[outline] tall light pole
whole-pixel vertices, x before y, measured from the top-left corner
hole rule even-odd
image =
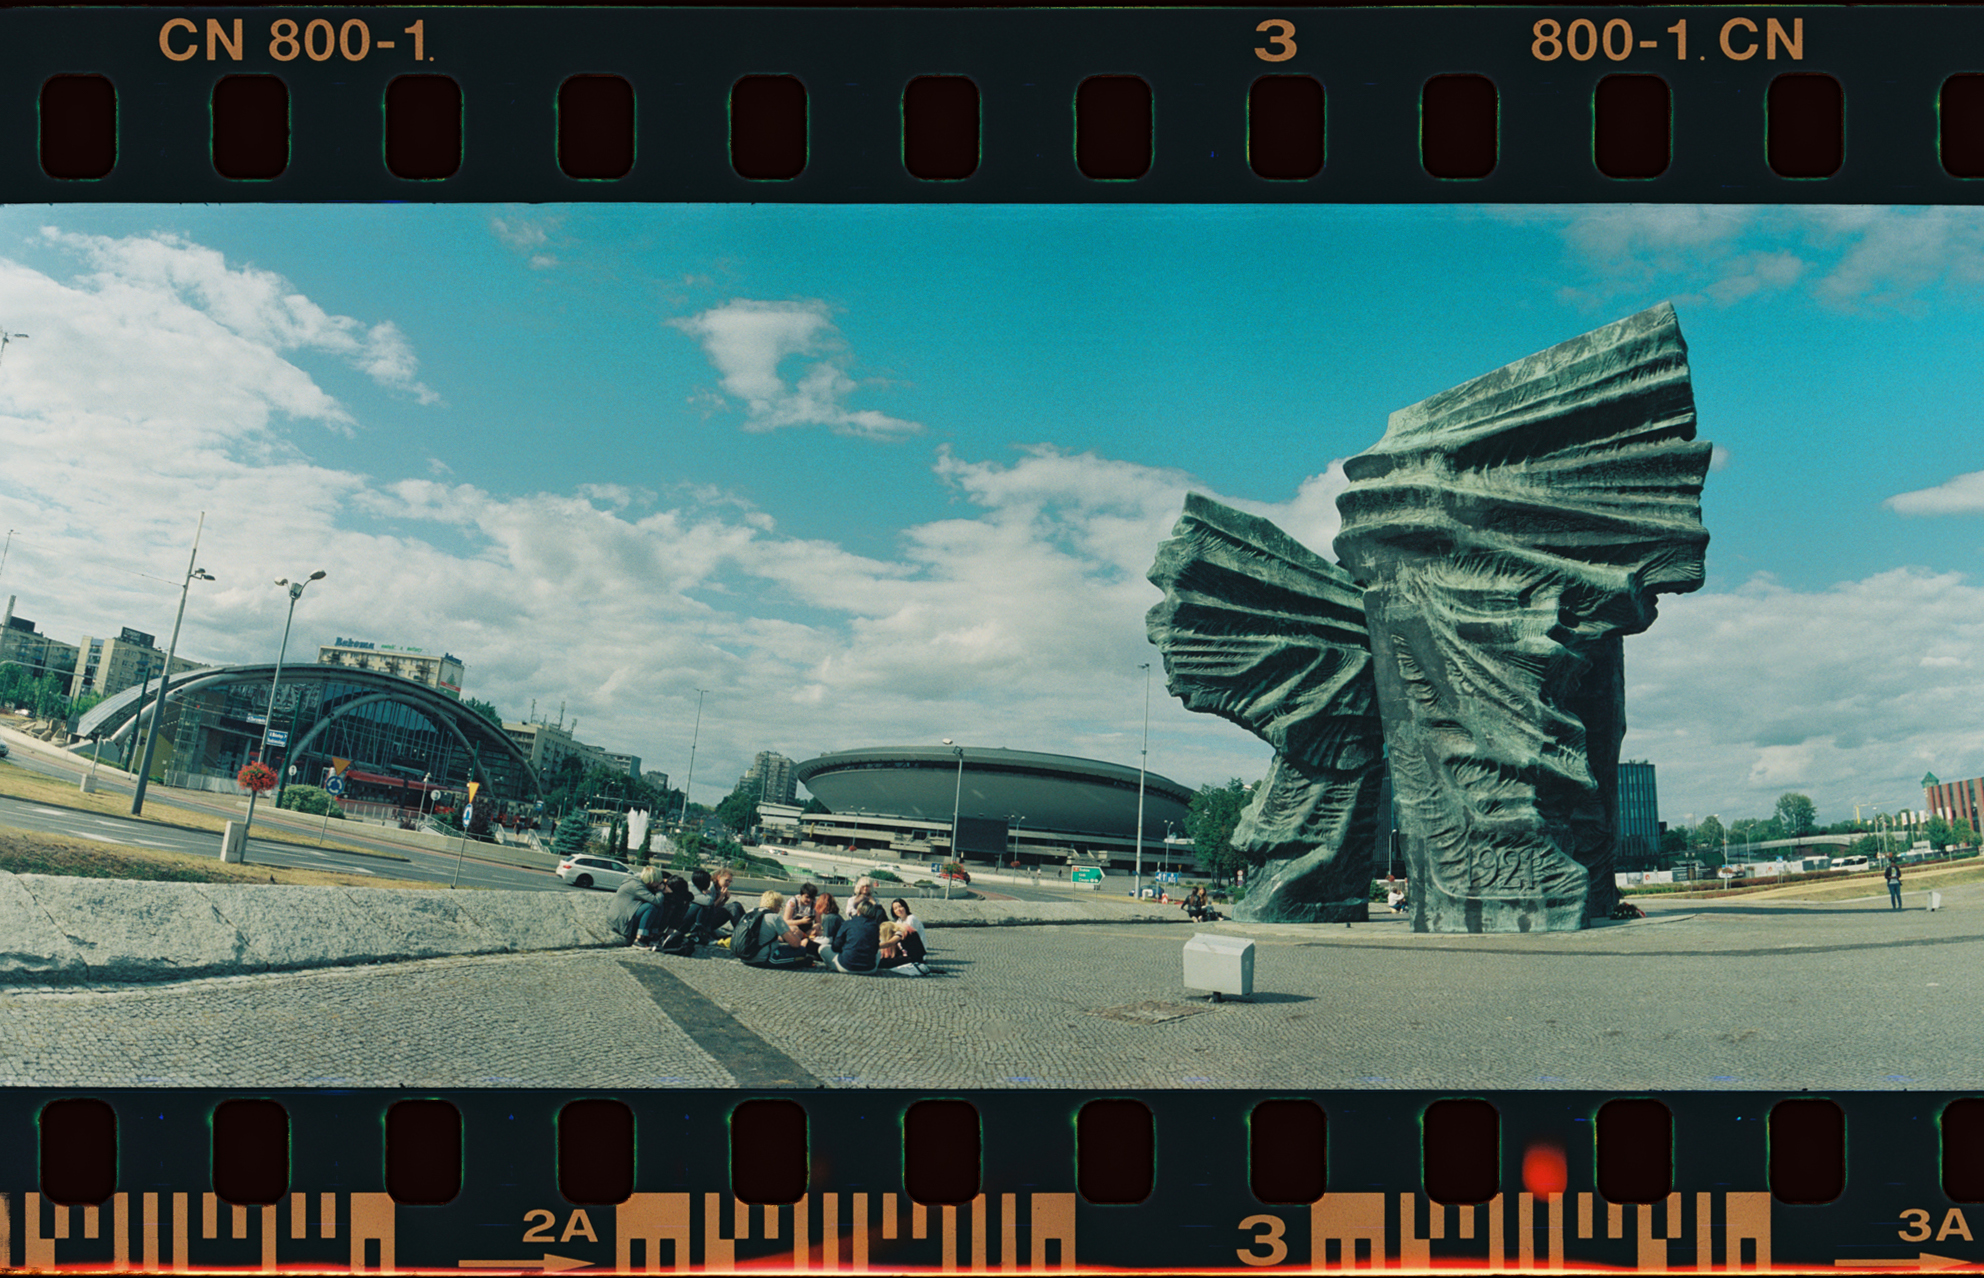
[[[954,815],[951,829],[950,848],[951,861],[961,866],[962,862],[958,847],[958,828],[961,810],[961,785],[964,760],[964,749],[947,738],[942,743],[952,748],[957,760],[956,783],[954,789]],[[950,899],[952,878],[946,870],[940,876],[944,882],[946,900]]]
[[[1134,898],[1141,901],[1142,875],[1141,861],[1142,857],[1146,774],[1147,765],[1151,668],[1150,663],[1146,662],[1139,667],[1146,673],[1146,694],[1144,710],[1143,743],[1140,758],[1137,820],[1135,836],[1136,853]]]
[[[134,817],[141,814],[148,783],[149,771],[168,690],[170,675],[191,579],[210,581],[216,580],[204,570],[196,567],[197,550],[204,521],[204,512],[201,512],[187,572],[182,582],[182,593],[166,658],[159,693],[154,701],[134,790],[130,812]]]
[[[702,712],[703,700],[707,690],[698,688],[699,700],[694,730],[692,734],[692,746],[687,778],[684,788],[684,801],[679,825],[686,827],[687,811],[690,800],[690,788],[693,782],[693,774],[696,750],[699,739],[700,717]]]
[[[276,578],[275,585],[288,587],[289,606],[278,658],[272,678],[270,697],[260,740],[257,747],[256,760],[261,762],[266,752],[268,736],[275,711],[277,690],[296,604],[309,582],[322,579],[328,574],[320,569],[304,580],[293,582],[286,578]],[[259,792],[251,790],[249,807],[244,821],[241,846],[244,860],[248,837]]]

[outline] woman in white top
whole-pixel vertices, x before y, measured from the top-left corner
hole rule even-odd
[[[923,925],[912,912],[906,900],[898,898],[891,902],[890,911],[897,928],[897,950],[903,962],[920,963],[924,961],[927,950],[923,935]]]

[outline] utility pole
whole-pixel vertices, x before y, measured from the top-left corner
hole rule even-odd
[[[684,800],[679,824],[686,827],[687,811],[690,800],[690,788],[693,783],[693,774],[697,745],[699,741],[700,717],[702,712],[703,702],[707,690],[698,688],[698,707],[692,739],[692,745],[687,778],[684,788]]]
[[[204,521],[204,512],[201,512],[186,575],[182,582],[182,593],[167,654],[159,692],[147,728],[143,753],[137,773],[130,812],[134,817],[141,814],[146,793],[151,765],[176,648],[191,579],[214,580],[209,574],[196,566],[197,552]]]

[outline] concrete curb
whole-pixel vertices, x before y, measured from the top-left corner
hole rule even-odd
[[[0,984],[133,983],[450,957],[615,946],[622,943],[608,925],[614,895],[604,892],[394,890],[381,888],[179,883],[0,873]],[[1183,922],[1182,911],[1076,902],[953,902],[924,921],[929,928]]]

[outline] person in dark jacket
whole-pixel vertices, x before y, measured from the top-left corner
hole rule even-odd
[[[880,945],[879,926],[884,916],[881,908],[871,900],[850,902],[850,912],[846,914],[837,932],[836,945],[829,953],[828,964],[833,970],[854,973],[870,973],[878,970]]]

